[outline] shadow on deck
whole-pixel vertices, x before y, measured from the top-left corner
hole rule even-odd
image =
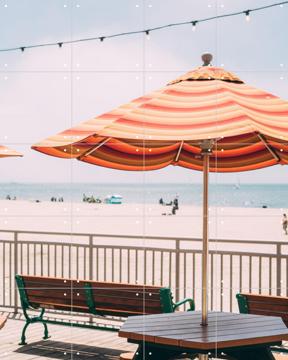
[[[67,360],[73,359],[74,360],[119,360],[120,353],[132,351],[133,353],[136,349],[135,345],[127,344],[126,339],[119,338],[117,333],[110,332],[91,329],[85,329],[66,326],[53,325],[49,325],[49,331],[51,338],[47,340],[42,340],[43,332],[43,328],[41,324],[32,324],[27,331],[27,337],[28,345],[22,346],[18,344],[20,339],[21,331],[24,324],[23,318],[20,314],[14,317],[11,313],[5,326],[0,332],[0,358],[10,360],[60,359]]]
[[[15,352],[19,354],[24,354],[39,358],[58,359],[73,359],[82,360],[86,359],[113,360],[119,360],[119,356],[124,351],[118,350],[108,349],[104,347],[90,346],[91,345],[72,344],[68,342],[54,341],[47,340],[33,343],[19,348]]]

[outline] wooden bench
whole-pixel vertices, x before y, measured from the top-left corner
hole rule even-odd
[[[270,316],[281,317],[285,325],[288,327],[288,297],[263,295],[251,294],[243,293],[245,294],[237,294],[236,296],[240,313],[241,313]],[[282,346],[278,348],[273,348],[274,351],[276,351],[288,353],[288,347]]]
[[[116,326],[100,325],[58,320],[47,319],[43,317],[46,309],[49,309],[93,315],[98,316],[124,318],[135,315],[142,315],[164,313],[172,313],[180,306],[186,303],[189,303],[189,311],[194,310],[194,301],[188,298],[176,303],[173,302],[173,297],[170,288],[156,286],[132,284],[103,282],[58,278],[21,275],[16,275],[16,281],[18,288],[22,307],[26,322],[22,332],[20,345],[26,344],[26,338],[25,334],[28,326],[33,323],[39,322],[43,324],[44,328],[44,340],[49,337],[48,332],[47,323],[66,325],[114,331],[119,331],[120,326]],[[31,317],[28,313],[29,308],[31,310],[40,309],[40,315]]]
[[[7,320],[7,315],[0,315],[0,328],[1,330],[4,326]]]

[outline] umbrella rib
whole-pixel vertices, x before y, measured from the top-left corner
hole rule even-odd
[[[262,134],[259,133],[257,134],[262,143],[264,144],[267,149],[271,154],[276,161],[279,162],[281,161],[280,157],[278,155],[275,151],[268,143],[266,139]]]
[[[175,158],[174,162],[178,162],[180,155],[184,142],[183,139],[181,142]]]
[[[93,152],[100,148],[101,147],[111,139],[112,138],[107,138],[100,143],[96,145],[84,153],[80,156],[79,155],[78,160],[82,160],[84,157],[88,156]]]

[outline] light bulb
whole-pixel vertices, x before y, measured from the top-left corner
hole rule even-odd
[[[245,10],[246,20],[248,23],[250,20],[250,12],[248,9],[246,12]]]

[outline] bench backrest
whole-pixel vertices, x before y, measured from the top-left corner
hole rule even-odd
[[[60,278],[42,277],[23,275],[17,275],[16,280],[18,287],[23,308],[36,308],[40,307],[58,310],[74,311],[94,314],[105,315],[123,316],[152,314],[173,312],[174,308],[170,289],[156,286],[139,285],[77,280]]]
[[[245,294],[237,294],[238,305],[240,313],[247,313],[251,314],[281,317],[286,326],[288,327],[288,297],[272,296],[263,295]]]

